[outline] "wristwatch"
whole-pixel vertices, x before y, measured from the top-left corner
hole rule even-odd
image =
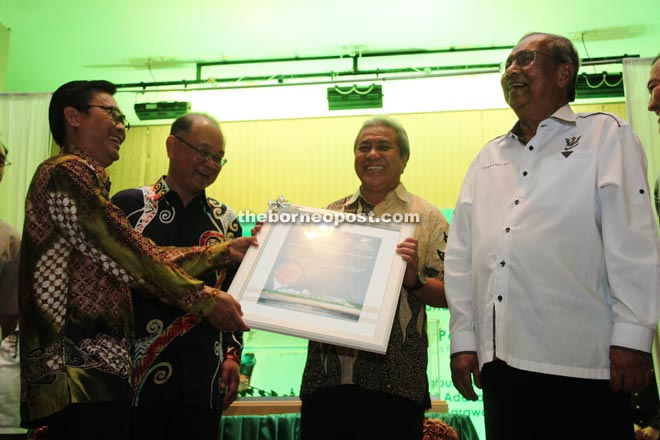
[[[426,284],[426,276],[424,272],[418,272],[417,275],[415,283],[413,286],[407,288],[408,292],[412,293],[417,291],[423,288]]]

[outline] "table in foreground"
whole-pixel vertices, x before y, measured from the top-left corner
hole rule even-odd
[[[225,413],[221,419],[219,440],[299,440],[300,416],[300,401],[298,397],[291,398],[242,398],[234,403]],[[479,440],[476,430],[469,416],[447,413],[448,407],[446,401],[434,400],[431,408],[426,414],[428,418],[440,419],[453,427],[458,433],[462,440]]]

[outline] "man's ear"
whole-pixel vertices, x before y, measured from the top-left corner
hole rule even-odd
[[[173,135],[169,135],[166,140],[166,145],[168,158],[173,158],[174,154],[174,146],[175,138]]]
[[[560,88],[567,88],[571,81],[574,75],[574,66],[569,63],[562,63],[559,68],[558,80]]]
[[[69,106],[64,108],[64,114],[65,122],[70,125],[77,128],[80,124],[80,112],[74,107]]]

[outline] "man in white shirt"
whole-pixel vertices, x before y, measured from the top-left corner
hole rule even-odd
[[[0,219],[0,440],[18,440],[27,438],[27,430],[20,427],[19,407],[20,403],[20,362],[18,348],[18,275],[20,255],[20,234],[10,225]],[[12,164],[7,159],[8,150],[0,141],[0,181],[2,181],[6,167]]]
[[[471,381],[483,389],[485,423],[487,439],[633,439],[628,393],[649,383],[652,373],[651,346],[660,314],[659,271],[660,243],[650,201],[646,159],[641,145],[627,123],[611,113],[574,113],[568,103],[574,100],[579,63],[577,53],[568,38],[535,32],[522,37],[507,59],[501,82],[506,101],[520,119],[509,132],[489,142],[474,159],[466,175],[454,213],[445,266],[447,296],[450,312],[452,382],[466,399],[477,400]]]
[[[18,303],[17,296],[20,242],[21,238],[17,230],[0,219],[0,340],[10,335],[15,329],[18,322]],[[2,142],[0,142],[0,183],[4,176],[5,168],[12,164],[7,158],[8,151]]]

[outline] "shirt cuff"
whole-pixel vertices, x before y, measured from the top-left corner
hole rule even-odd
[[[188,295],[185,301],[189,306],[188,310],[193,313],[203,317],[208,317],[215,308],[216,300],[216,296],[201,289],[189,295]]]
[[[450,354],[461,352],[477,352],[475,332],[458,332],[451,334],[450,345]]]
[[[232,360],[236,362],[237,362],[239,366],[241,363],[241,351],[239,347],[227,347],[225,352],[224,359],[225,360]]]
[[[208,247],[207,253],[209,253],[208,257],[213,267],[224,267],[229,265],[233,262],[231,262],[229,246],[231,240]]]
[[[610,346],[617,346],[629,348],[645,352],[651,352],[653,340],[655,335],[655,331],[646,327],[628,323],[615,322],[613,326]]]

